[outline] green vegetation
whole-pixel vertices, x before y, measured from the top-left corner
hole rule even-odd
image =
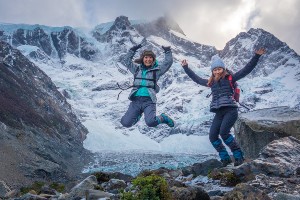
[[[172,196],[168,189],[168,185],[165,179],[164,178],[154,174],[150,174],[152,175],[138,177],[132,181],[133,186],[131,191],[127,192],[122,192],[121,195],[121,199],[124,200],[171,200]]]
[[[57,183],[53,183],[48,186],[53,189],[54,189],[58,192],[63,193],[65,189],[65,185]]]
[[[40,193],[41,189],[45,184],[44,182],[35,182],[29,187],[22,187],[20,190],[21,194],[23,195],[27,193],[32,190],[33,190],[38,194]]]
[[[35,191],[38,194],[42,193],[41,192],[42,187],[46,185],[46,183],[42,182],[34,182],[31,186],[27,187],[22,187],[20,190],[21,194],[23,195],[31,191]],[[57,183],[52,183],[48,186],[51,188],[57,191],[58,192],[63,193],[65,189],[65,185]]]
[[[241,182],[240,178],[237,176],[232,172],[228,171],[224,171],[212,170],[208,175],[209,178],[216,180],[220,180],[221,185],[226,186],[234,186]]]

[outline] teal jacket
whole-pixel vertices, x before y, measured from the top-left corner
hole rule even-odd
[[[135,52],[131,50],[130,49],[126,55],[125,55],[124,59],[121,60],[121,63],[128,68],[130,72],[138,78],[142,78],[153,79],[153,71],[155,71],[156,75],[156,83],[162,75],[168,71],[171,66],[173,62],[172,52],[170,51],[169,51],[165,53],[165,57],[162,63],[159,63],[155,62],[154,66],[151,67],[147,69],[143,76],[143,67],[142,65],[134,64],[132,60],[135,54]],[[130,101],[136,94],[136,93],[139,89],[140,88],[136,86],[144,85],[142,86],[148,86],[150,87],[145,87],[150,97],[155,104],[157,101],[156,95],[159,91],[159,87],[157,84],[154,91],[154,82],[149,80],[137,79],[136,78],[133,84],[133,88],[129,96]],[[146,94],[145,91],[138,91],[144,93],[142,94]],[[143,90],[145,90],[144,87]]]

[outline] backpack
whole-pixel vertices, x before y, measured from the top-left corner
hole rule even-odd
[[[228,79],[233,90],[233,97],[238,104],[245,108],[249,111],[251,109],[249,108],[245,105],[241,103],[240,102],[240,95],[241,89],[239,87],[237,82],[233,82],[232,79],[232,75],[229,73]]]
[[[239,102],[240,98],[240,93],[241,91],[239,87],[238,88],[238,84],[237,82],[233,82],[232,80],[232,76],[233,75],[229,74],[228,79],[230,84],[233,91],[233,98],[237,103],[241,103]]]

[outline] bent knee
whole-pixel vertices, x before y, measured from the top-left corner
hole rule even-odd
[[[134,124],[128,120],[127,121],[124,117],[121,119],[121,123],[124,127],[128,128],[132,126]]]
[[[150,127],[156,127],[158,125],[158,121],[157,123],[156,118],[151,119],[145,120],[147,126]]]

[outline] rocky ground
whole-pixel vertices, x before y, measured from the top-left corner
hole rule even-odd
[[[243,164],[237,167],[230,165],[226,167],[221,167],[221,163],[215,159],[208,160],[202,163],[197,163],[191,166],[175,170],[171,170],[163,168],[150,171],[145,171],[136,177],[131,176],[119,173],[110,173],[98,172],[91,174],[86,174],[86,178],[69,190],[59,185],[44,183],[37,183],[29,187],[18,190],[11,190],[4,182],[0,182],[0,197],[7,199],[23,200],[34,199],[66,200],[81,199],[120,199],[123,194],[121,191],[130,191],[136,193],[143,188],[133,188],[134,180],[138,177],[147,177],[156,175],[165,179],[168,187],[168,191],[171,195],[168,199],[189,200],[195,200],[199,199],[204,200],[208,199],[219,200],[238,200],[247,199],[266,200],[270,199],[279,200],[293,200],[300,199],[300,140],[291,136],[275,140],[266,146],[260,153],[258,159],[248,160]]]

